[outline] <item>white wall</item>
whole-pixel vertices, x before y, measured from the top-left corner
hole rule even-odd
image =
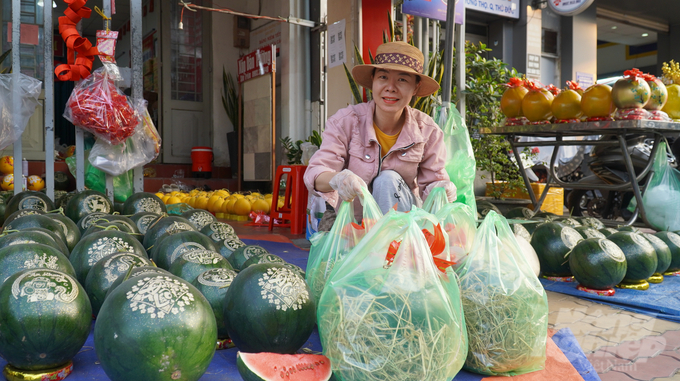
[[[657,61],[657,54],[643,57],[635,57],[627,58],[626,53],[626,46],[621,44],[616,44],[603,47],[597,49],[597,70],[598,74],[603,74],[626,70],[633,68],[638,68],[648,66],[656,65]]]
[[[355,0],[345,1],[338,1],[328,0],[328,23],[329,25],[345,18],[346,24],[345,32],[347,37],[345,40],[347,56],[347,68],[351,71],[352,67],[356,64],[354,50],[354,45],[361,47],[361,37],[359,31],[360,14],[358,8],[359,1]],[[339,110],[346,107],[354,102],[349,83],[342,65],[328,69],[328,102],[327,115],[330,117]],[[376,15],[376,17],[386,17],[386,15]]]

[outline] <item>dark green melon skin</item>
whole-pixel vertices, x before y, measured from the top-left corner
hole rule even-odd
[[[229,336],[237,347],[243,352],[256,353],[260,352],[287,353],[294,353],[308,340],[316,321],[315,304],[311,296],[311,292],[305,280],[281,264],[257,264],[249,267],[240,272],[229,287],[224,300],[224,313],[226,326]],[[290,282],[280,282],[276,287],[287,287],[292,293],[294,299],[300,301],[301,308],[281,308],[277,309],[275,304],[263,297],[263,287],[259,284],[264,275],[268,273],[268,269],[274,273],[269,275],[269,282],[275,283],[280,273],[286,274]]]
[[[34,209],[46,212],[54,210],[55,206],[51,199],[45,194],[41,192],[33,191],[30,190],[21,192],[15,195],[7,204],[4,215],[5,219],[6,219],[13,213],[19,210],[28,209]]]
[[[148,276],[131,278],[122,283],[106,298],[95,324],[94,333],[95,349],[104,371],[111,380],[142,381],[197,380],[204,374],[214,355],[217,339],[217,331],[214,315],[209,303],[194,286],[173,275],[149,274]],[[135,298],[150,288],[149,283],[163,282],[162,289],[174,288],[167,295],[172,297],[171,302],[173,306],[178,308],[177,314],[168,313],[161,318],[142,308],[152,306],[139,303],[133,308],[133,301],[127,298]],[[183,297],[191,301],[179,310],[178,302]],[[154,314],[159,311],[160,306],[154,304]]]
[[[121,213],[124,215],[133,215],[142,212],[149,212],[157,215],[161,215],[168,212],[166,206],[159,197],[152,193],[144,192],[138,192],[129,197],[125,202]]]
[[[606,238],[606,236],[595,228],[588,226],[581,226],[574,228],[574,229],[580,233],[583,238],[583,239],[596,238]]]
[[[121,214],[123,213],[123,203],[121,202],[114,202],[113,204],[114,212]]]
[[[7,278],[20,271],[33,268],[48,268],[60,271],[75,277],[75,272],[68,258],[56,248],[50,246],[39,244],[17,244],[0,249],[0,282],[4,282]]]
[[[112,215],[105,213],[96,212],[87,215],[80,219],[76,224],[80,231],[82,236],[89,227],[96,222],[109,221],[105,218]]]
[[[541,273],[546,276],[559,276],[563,277],[572,275],[569,266],[567,254],[572,248],[566,245],[563,241],[561,235],[564,229],[574,229],[557,222],[548,222],[538,226],[532,234],[531,244],[539,258]],[[580,239],[580,234],[575,231],[571,234],[577,234]]]
[[[636,282],[646,280],[654,274],[658,265],[658,261],[655,250],[652,246],[641,234],[628,231],[622,231],[609,236],[606,238],[619,246],[626,256],[627,266],[627,272],[624,281]]]
[[[34,227],[32,228],[26,228],[21,230],[21,232],[37,232],[42,235],[51,238],[55,243],[53,247],[58,248],[62,253],[68,257],[70,257],[70,253],[68,248],[65,242],[63,242],[58,234],[45,228]]]
[[[157,242],[160,237],[167,233],[169,235],[178,233],[184,231],[196,231],[196,228],[186,219],[180,216],[168,216],[160,219],[155,222],[154,225],[149,227],[145,235],[144,234],[143,244],[149,254],[150,254],[151,249]]]
[[[60,225],[64,234],[66,242],[69,252],[73,249],[80,239],[81,235],[80,231],[75,223],[70,219],[64,215],[59,213],[48,213],[44,216],[54,220]]]
[[[617,228],[618,231],[623,232],[632,232],[641,233],[640,229],[636,227],[632,226],[621,226]]]
[[[43,228],[51,231],[57,235],[62,242],[66,242],[66,238],[59,223],[43,215],[33,214],[16,218],[9,223],[6,221],[4,228],[6,230],[23,230],[29,228]],[[20,213],[26,211],[35,211],[33,210],[23,210],[16,213]]]
[[[193,209],[182,213],[181,216],[189,220],[199,231],[205,227],[205,226],[218,221],[210,212],[202,209]]]
[[[251,257],[243,264],[242,268],[244,269],[252,265],[263,263],[282,263],[280,264],[287,263],[282,258],[276,255],[272,254],[258,254]]]
[[[227,259],[234,269],[241,271],[244,267],[245,262],[252,257],[257,255],[270,254],[267,250],[262,247],[258,245],[247,245],[239,248],[232,253]]]
[[[536,221],[532,220],[522,224],[524,228],[528,231],[531,236],[533,233],[540,224],[544,223],[544,221]]]
[[[110,227],[115,227],[115,229],[132,235],[136,237],[135,235],[138,230],[135,228],[134,230],[127,224],[121,221],[98,221],[91,225],[82,235],[84,237],[95,232],[103,231],[109,229],[110,231]]]
[[[566,225],[573,227],[578,227],[582,226],[580,222],[573,218],[569,217],[559,217],[552,220],[555,222],[559,222]]]
[[[70,183],[68,176],[65,172],[61,171],[55,171],[54,174],[54,184],[55,190],[62,191],[67,191],[69,186],[69,181]]]
[[[233,269],[227,260],[218,253],[210,250],[192,250],[181,254],[172,264],[169,269],[171,273],[191,283],[202,273],[210,269],[221,268],[232,270]]]
[[[80,192],[79,192],[70,199],[66,205],[64,212],[65,215],[75,222],[78,222],[82,217],[95,212],[100,212],[109,214],[113,212],[113,206],[111,202],[103,193],[92,190],[85,190]]]
[[[232,269],[220,268],[216,269],[209,269],[200,274],[192,283],[204,296],[210,304],[214,313],[217,326],[218,338],[221,339],[228,338],[228,334],[224,318],[224,298],[229,287],[237,275],[237,272]]]
[[[659,273],[662,274],[667,271],[671,264],[672,259],[672,255],[669,247],[664,241],[652,234],[648,233],[644,233],[643,236],[647,239],[654,249],[657,255],[657,259],[658,263],[655,273]]]
[[[606,236],[604,237],[608,237],[610,235],[618,232],[618,230],[611,228],[610,228],[604,227],[606,228],[601,228],[597,230]]]
[[[661,231],[654,234],[667,244],[671,252],[672,257],[670,265],[667,271],[672,272],[680,271],[680,235],[672,232],[666,231]]]
[[[532,210],[525,207],[520,207],[511,209],[507,212],[506,211],[505,217],[509,219],[516,218],[529,218],[533,217],[534,213]]]
[[[91,307],[85,290],[72,276],[59,271],[43,269],[28,269],[12,275],[0,288],[0,354],[12,365],[18,368],[28,370],[40,370],[54,368],[64,364],[70,360],[80,351],[88,336],[91,325]],[[18,279],[17,286],[20,290],[30,281],[35,278],[36,274],[63,276],[68,282],[69,290],[77,289],[77,296],[69,302],[59,298],[29,302],[26,297],[15,297],[12,292],[12,287]]]
[[[200,231],[207,236],[212,239],[216,243],[224,241],[226,239],[235,237],[236,235],[232,226],[226,223],[217,221],[204,226]]]
[[[163,274],[167,275],[170,274],[168,271],[151,265],[152,266],[146,266],[136,267],[132,269],[128,278],[126,279],[127,273],[123,276],[118,277],[111,285],[108,290],[106,294],[105,299],[110,295],[113,290],[125,281],[131,278],[144,275],[151,273]]]
[[[68,251],[65,247],[61,247],[58,239],[48,233],[52,233],[45,229],[40,229],[44,231],[25,230],[8,234],[0,237],[0,248],[2,248],[13,245],[22,244],[41,244],[58,248],[64,255],[68,256]]]
[[[149,212],[141,212],[133,215],[128,218],[137,226],[139,231],[142,235],[146,234],[147,230],[157,219],[162,218],[157,215],[153,213]],[[143,241],[143,235],[142,238]]]
[[[534,214],[534,218],[543,218],[552,219],[556,218],[561,217],[554,213],[545,211],[540,211]]]
[[[217,251],[216,245],[206,236],[196,231],[183,231],[172,235],[163,236],[156,241],[156,245],[152,248],[150,256],[158,267],[168,270],[174,261],[184,253],[188,251],[199,249],[206,250]]]
[[[232,256],[235,251],[247,245],[241,241],[238,237],[234,236],[226,239],[220,242],[216,245],[219,253],[223,256],[228,260]],[[232,263],[232,267],[236,269]]]
[[[289,269],[301,276],[302,278],[306,279],[306,273],[303,269],[296,265],[289,263],[285,263],[284,266]]]
[[[591,227],[596,229],[600,229],[605,228],[605,225],[599,220],[595,218],[591,217],[575,217],[577,218],[573,218],[578,221],[582,226],[586,226]]]
[[[82,285],[84,284],[89,271],[99,260],[109,255],[116,253],[133,253],[145,259],[148,259],[146,252],[139,241],[127,233],[115,230],[108,230],[93,233],[82,238],[71,253],[69,259],[75,269],[76,277]]]
[[[62,208],[62,210],[65,208],[68,202],[77,192],[76,191],[72,191],[67,193],[66,193],[61,196],[60,197],[55,199],[55,208],[57,209]],[[56,198],[56,193],[55,196]]]
[[[136,268],[144,266],[153,266],[150,261],[135,254],[120,253],[116,253],[103,258],[96,263],[89,271],[85,281],[84,286],[90,301],[93,315],[97,316],[109,288],[118,277],[125,276],[130,268]]]
[[[609,289],[620,283],[624,279],[627,269],[627,264],[624,253],[620,252],[618,256],[613,256],[607,253],[600,245],[601,238],[588,238],[579,242],[571,251],[569,255],[569,263],[571,271],[577,281],[582,285],[588,288],[602,290]],[[616,248],[620,250],[614,243],[610,243]]]

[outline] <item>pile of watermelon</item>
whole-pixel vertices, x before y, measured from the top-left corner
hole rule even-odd
[[[632,226],[620,226],[616,229],[607,227],[599,220],[589,217],[565,217],[546,212],[535,213],[525,208],[516,208],[506,213],[507,218],[513,218],[516,235],[525,237],[528,232],[531,246],[535,252],[540,264],[540,274],[544,277],[555,280],[566,281],[576,280],[581,290],[602,295],[614,295],[614,287],[648,290],[651,284],[663,282],[664,276],[677,275],[680,271],[680,235],[667,231],[661,231],[654,234],[646,233]],[[479,214],[493,210],[492,205],[481,203]]]
[[[236,345],[240,350],[238,358],[239,370],[246,380],[278,379],[325,380],[330,378],[330,363],[324,356],[295,354],[306,342],[316,322],[315,309],[303,270],[260,247],[243,243],[230,227],[203,210],[190,210],[179,216],[168,216],[162,201],[154,194],[138,192],[117,208],[126,215],[114,214],[114,205],[100,192],[87,190],[62,194],[54,203],[42,192],[22,192],[2,202],[4,223],[0,243],[0,353],[9,363],[4,373],[25,378],[37,375],[68,374],[74,368],[71,360],[81,348],[89,333],[93,316],[95,349],[104,370],[111,380],[197,380],[204,374],[216,350]]]

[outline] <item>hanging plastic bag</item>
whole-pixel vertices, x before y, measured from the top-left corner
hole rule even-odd
[[[543,369],[546,358],[546,351],[548,306],[546,293],[524,258],[515,238],[505,218],[492,211],[487,214],[479,228],[471,251],[467,260],[459,271],[462,301],[469,341],[469,349],[464,368],[480,374],[509,376],[521,374]]]
[[[444,231],[448,237],[449,260],[456,263],[455,268],[461,268],[471,249],[477,232],[477,226],[475,213],[470,208],[467,204],[457,203],[449,203],[439,209],[435,216],[440,223]]]
[[[68,100],[63,116],[75,125],[94,134],[98,139],[102,139],[108,143],[114,145],[120,144],[133,134],[140,121],[140,117],[127,97],[118,88],[115,84],[116,78],[105,65],[94,71],[89,77],[77,84]]]
[[[87,188],[101,192],[106,194],[106,174],[100,170],[91,165],[87,159],[90,151],[86,149],[85,154],[84,183]],[[113,177],[114,197],[114,201],[119,202],[125,202],[133,193],[133,171],[129,171],[117,176]],[[75,177],[77,176],[76,169],[76,155],[66,158],[66,162],[71,173]]]
[[[447,155],[445,165],[446,170],[449,175],[451,181],[456,185],[458,198],[455,202],[465,203],[473,209],[477,211],[474,190],[474,181],[476,174],[476,162],[473,151],[468,130],[464,120],[456,108],[448,105],[438,107],[436,113],[434,120],[438,121],[439,126],[444,132],[444,141],[446,148]]]
[[[430,213],[434,214],[438,212],[443,206],[449,204],[445,188],[441,187],[435,187],[430,193],[424,203],[422,209]]]
[[[380,209],[368,190],[364,187],[359,198],[363,206],[363,217],[362,224],[358,225],[354,219],[354,208],[352,202],[343,201],[338,209],[336,219],[330,231],[323,238],[313,243],[306,271],[306,280],[310,287],[314,300],[318,302],[320,296],[335,265],[354,247],[382,216]]]
[[[668,161],[667,154],[667,145],[666,141],[660,142],[654,158],[652,179],[651,178],[642,198],[642,200],[648,222],[657,230],[677,231],[680,230],[680,171],[671,167]],[[630,204],[634,205],[635,198],[633,198]]]
[[[308,142],[303,142],[300,146],[302,152],[301,157],[301,161],[303,165],[308,165],[311,158],[316,151],[320,148],[316,145],[312,143]]]
[[[157,157],[160,151],[161,139],[148,113],[146,106],[146,101],[141,101],[137,108],[138,114],[143,116],[139,125],[134,134],[121,144],[115,145],[111,145],[102,139],[98,139],[92,148],[88,160],[95,167],[113,176],[117,176],[134,168],[149,163]]]
[[[318,305],[318,326],[324,353],[330,359],[334,376],[339,380],[412,380],[449,381],[459,372],[466,356],[467,342],[455,273],[450,270],[441,271],[434,264],[431,251],[420,226],[422,213],[403,213],[390,210],[333,271]],[[432,224],[438,222],[429,214]]]
[[[25,129],[29,119],[34,113],[36,108],[39,103],[38,99],[42,88],[42,82],[34,78],[21,74],[0,74],[0,150],[1,150],[19,140]]]

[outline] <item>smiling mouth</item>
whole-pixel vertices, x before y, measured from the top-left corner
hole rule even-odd
[[[385,102],[390,103],[396,103],[398,100],[398,98],[385,97],[382,98]]]

